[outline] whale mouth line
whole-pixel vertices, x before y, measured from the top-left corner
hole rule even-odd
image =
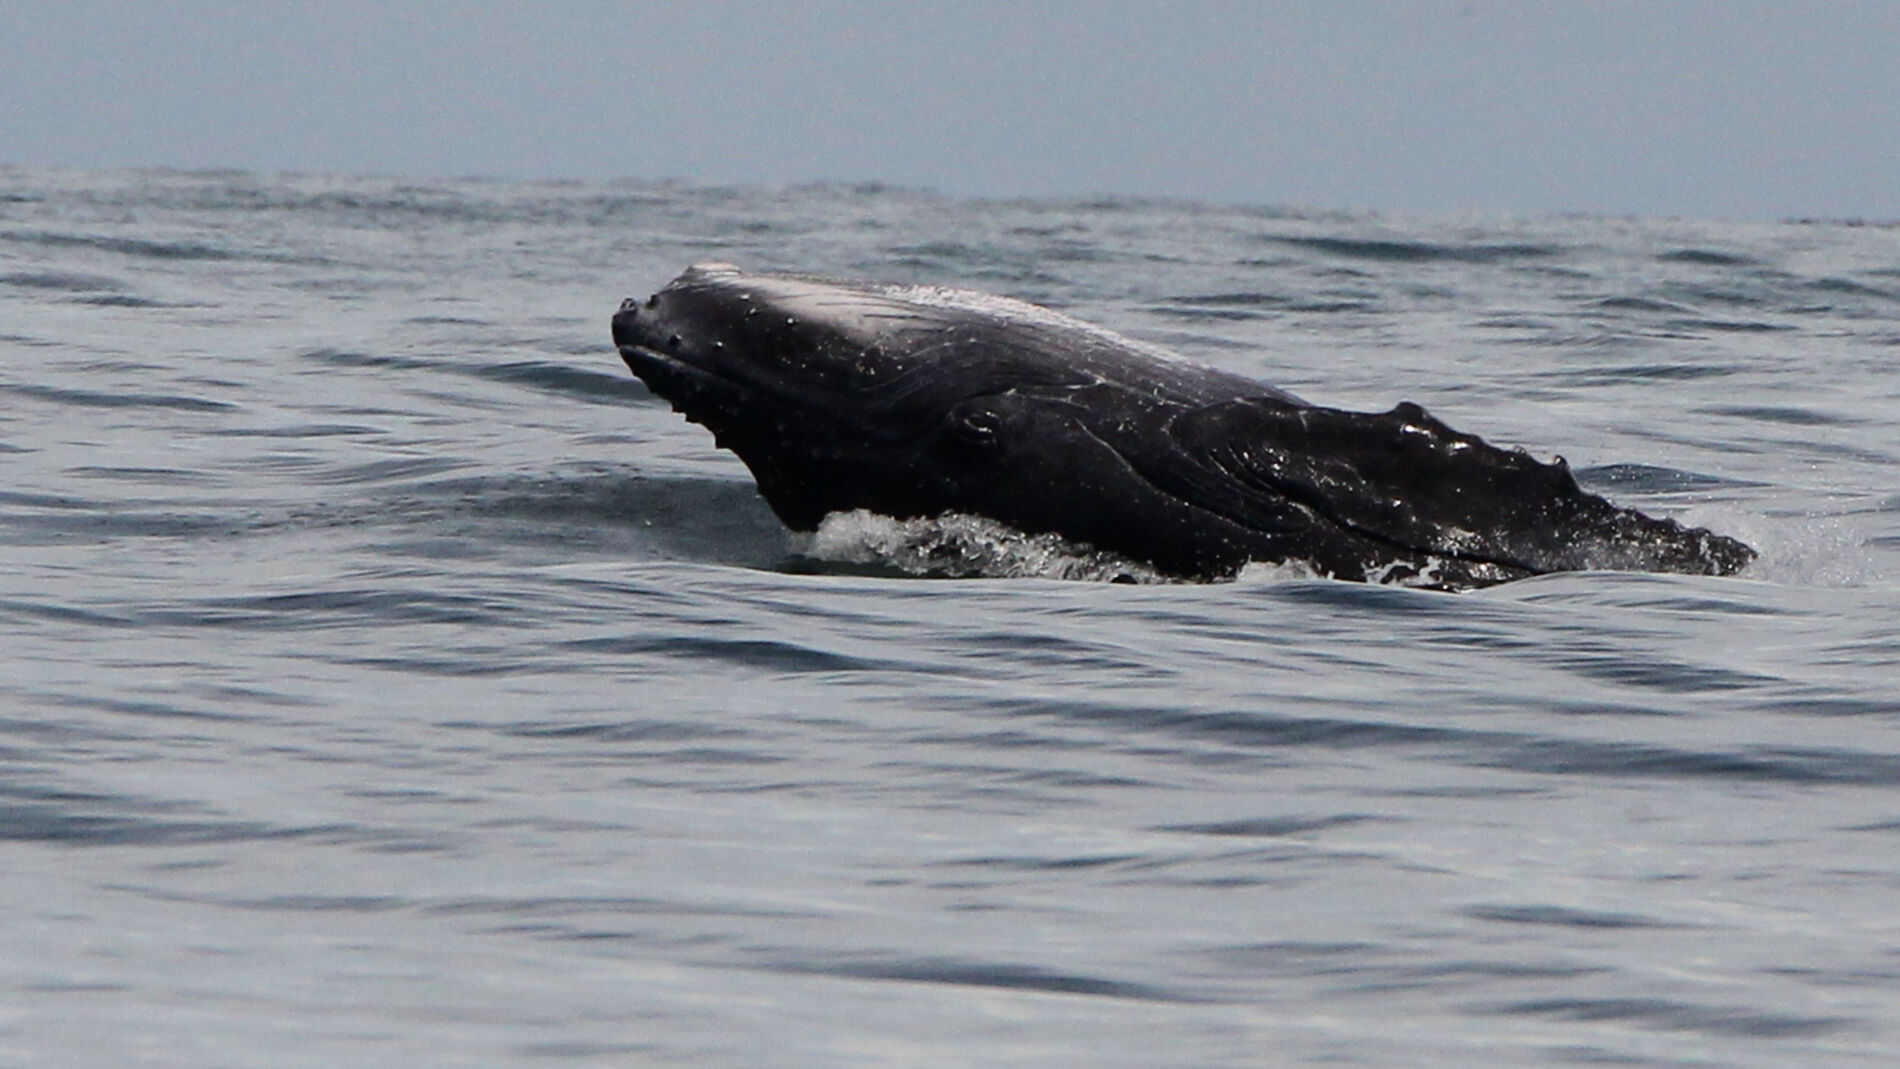
[[[631,365],[635,357],[644,362],[661,365],[669,369],[686,369],[711,374],[695,364],[681,359],[673,354],[665,353],[648,346],[633,344],[622,344],[617,346],[618,354]]]
[[[622,360],[656,398],[666,401],[674,411],[686,416],[690,422],[706,424],[708,417],[716,419],[757,405],[758,390],[744,381],[648,346],[635,344],[622,344],[616,347]]]
[[[689,358],[681,353],[636,343],[625,343],[617,346],[618,353],[631,370],[644,381],[643,369],[677,377],[688,384],[715,385],[750,394],[765,393],[789,393],[753,383],[743,376]]]
[[[633,344],[617,345],[618,353],[637,375],[643,367],[678,374],[688,374],[738,384],[735,380],[702,367],[692,362],[648,346]]]
[[[905,448],[930,435],[929,426],[893,428],[854,424],[840,419],[835,397],[817,396],[781,382],[758,382],[698,363],[678,353],[662,351],[646,345],[628,343],[616,346],[623,360],[654,396],[667,402],[674,411],[720,435],[743,432],[748,421],[762,426],[823,426],[830,435],[840,435],[843,428],[852,426],[858,433],[841,435],[883,448]],[[748,454],[723,440],[721,444],[748,460]]]

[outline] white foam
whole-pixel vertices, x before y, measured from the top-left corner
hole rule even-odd
[[[1859,526],[1844,517],[1822,516],[1785,521],[1771,528],[1761,523],[1732,525],[1733,532],[1756,547],[1761,557],[1741,572],[1741,578],[1762,580],[1786,585],[1842,588],[1887,586],[1887,577],[1878,566]]]
[[[1286,582],[1306,581],[1327,578],[1308,561],[1293,560],[1271,563],[1254,561],[1245,564],[1235,578],[1237,583],[1258,583],[1262,584]]]
[[[861,509],[827,516],[802,548],[808,556],[831,562],[886,565],[911,574],[942,577],[1041,578],[1104,582],[1162,583],[1170,580],[1149,566],[1073,542],[1053,534],[1030,535],[984,517],[950,512],[933,518],[900,520]]]
[[[1029,534],[985,517],[953,512],[930,518],[899,520],[864,509],[827,515],[815,532],[803,537],[799,552],[820,561],[888,567],[913,575],[948,578],[1042,578],[1081,581],[1156,584],[1180,581],[1145,564],[1051,534]],[[1795,537],[1766,537],[1767,532],[1741,530],[1732,520],[1724,525],[1761,546],[1762,558],[1743,572],[1743,577],[1795,585],[1854,587],[1879,584],[1880,578],[1859,539],[1844,521],[1809,520]],[[1369,569],[1363,578],[1369,584],[1437,590],[1443,582],[1443,558],[1430,556]],[[1310,561],[1248,563],[1233,579],[1245,583],[1295,582],[1325,577]]]
[[[866,510],[828,514],[814,533],[805,536],[799,550],[814,559],[837,563],[878,565],[921,576],[952,578],[1044,578],[1080,581],[1156,584],[1184,581],[1160,573],[1151,566],[1051,534],[1029,534],[982,516],[950,512],[931,518],[901,520]],[[1249,583],[1308,581],[1325,577],[1310,561],[1294,560],[1278,562],[1250,562],[1233,579]],[[1430,557],[1422,563],[1396,563],[1367,573],[1368,583],[1409,587],[1436,587],[1441,560]]]

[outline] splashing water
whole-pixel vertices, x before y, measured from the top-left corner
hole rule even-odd
[[[838,563],[883,565],[911,575],[950,578],[1034,578],[1152,584],[1172,581],[1147,565],[1069,541],[1056,534],[1028,534],[984,517],[950,512],[937,517],[901,520],[864,510],[830,514],[806,540],[802,552],[817,560]]]

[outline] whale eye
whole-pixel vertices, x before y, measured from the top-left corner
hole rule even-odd
[[[667,338],[666,347],[669,352],[677,352],[681,348],[682,342],[680,336],[676,334],[672,334]]]
[[[1002,426],[1002,416],[993,409],[981,404],[967,404],[951,412],[949,430],[958,439],[971,444],[986,445],[994,443]]]

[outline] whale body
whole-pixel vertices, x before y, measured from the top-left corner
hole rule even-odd
[[[1600,569],[1727,575],[1755,559],[1754,550],[1732,538],[1617,506],[1580,488],[1561,458],[1550,464],[1455,431],[1410,402],[1378,414],[1315,406],[1270,385],[1199,364],[1037,305],[970,291],[745,272],[724,263],[691,267],[646,301],[627,299],[612,320],[612,336],[625,363],[649,388],[745,462],[776,516],[794,530],[812,530],[830,513],[862,509],[902,519],[960,513],[983,516],[1028,533],[1051,532],[1188,579],[1229,577],[1249,562],[1297,562],[1340,580],[1400,580],[1449,589],[1472,588],[1549,572]]]

